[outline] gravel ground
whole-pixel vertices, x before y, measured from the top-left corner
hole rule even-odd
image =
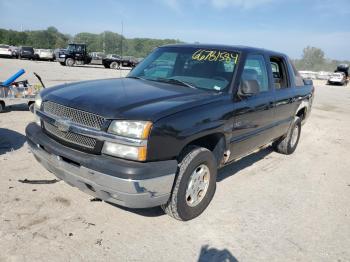
[[[24,133],[25,127],[33,118],[24,106],[18,106],[0,115],[0,261],[195,261],[199,260],[210,261],[214,258],[230,257],[234,261],[350,261],[350,163],[347,159],[350,154],[350,87],[325,87],[321,82],[316,84],[316,96],[311,117],[303,127],[301,140],[295,154],[288,156],[277,154],[268,148],[247,157],[219,171],[216,195],[207,210],[197,219],[187,222],[179,222],[165,215],[160,208],[141,210],[131,210],[114,206],[103,202],[91,201],[91,197],[62,182],[56,182],[54,177],[36,162],[26,146]],[[67,68],[55,63],[0,59],[0,79],[4,79],[20,68],[25,68],[29,74],[34,71],[40,74],[48,86],[66,82],[120,76],[128,71],[119,72],[96,66]],[[43,184],[31,184],[18,182],[25,179],[42,180]],[[27,74],[33,84],[36,80]]]

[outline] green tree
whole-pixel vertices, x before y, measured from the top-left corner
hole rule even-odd
[[[309,47],[304,48],[303,50],[303,54],[302,59],[298,61],[298,67],[304,70],[316,71],[320,71],[325,65],[326,60],[324,52],[320,48],[307,46]]]

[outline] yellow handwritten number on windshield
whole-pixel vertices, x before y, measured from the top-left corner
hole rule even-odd
[[[199,49],[201,50],[197,50],[192,56],[193,61],[194,60],[203,61],[223,61],[227,63],[229,63],[233,60],[235,64],[237,63],[238,59],[238,54],[235,54],[224,51],[211,50],[207,50]]]

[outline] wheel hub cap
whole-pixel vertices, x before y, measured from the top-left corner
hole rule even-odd
[[[186,200],[187,204],[191,207],[193,207],[199,204],[203,199],[207,192],[209,186],[210,178],[210,173],[209,169],[206,165],[202,164],[202,165],[198,166],[193,172],[190,177],[186,191]]]

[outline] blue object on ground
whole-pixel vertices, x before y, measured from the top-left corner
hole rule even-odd
[[[4,86],[8,86],[12,84],[10,83],[12,83],[18,78],[25,73],[25,70],[24,69],[20,69],[19,71],[6,80],[1,84]]]

